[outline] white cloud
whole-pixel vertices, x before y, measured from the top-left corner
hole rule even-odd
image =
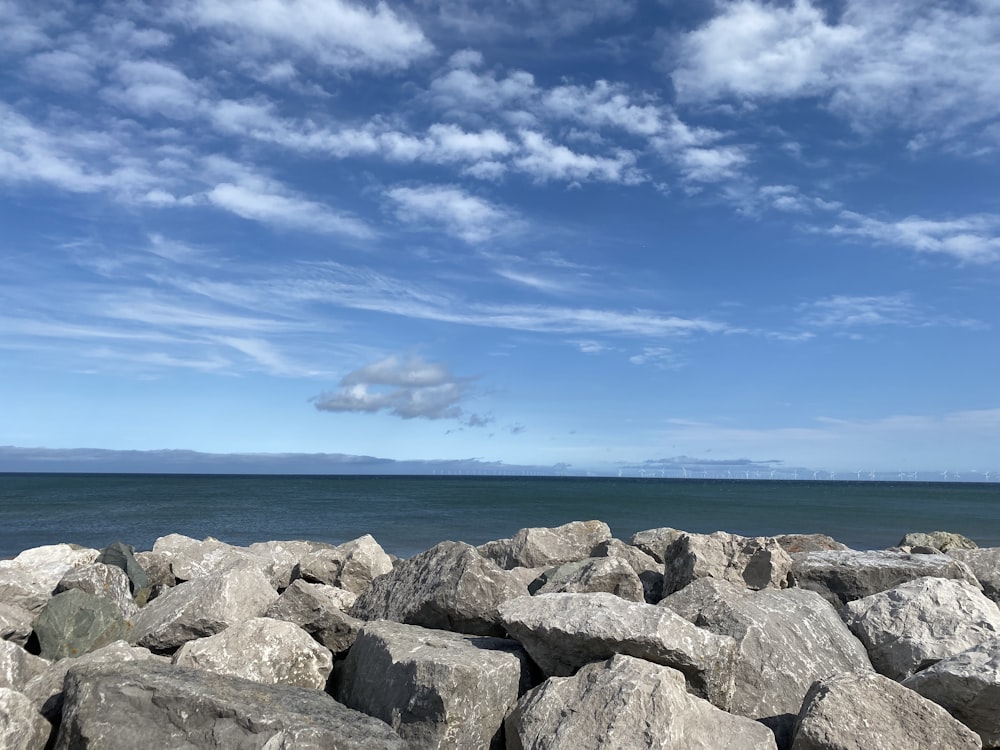
[[[916,323],[923,317],[906,293],[886,296],[859,296],[837,295],[810,303],[800,308],[806,315],[806,322],[811,325],[826,327],[844,327],[886,325],[908,325]]]
[[[553,142],[540,132],[522,130],[520,134],[523,150],[514,160],[515,166],[541,182],[552,180],[574,182],[594,180],[635,185],[645,178],[635,165],[636,157],[631,151],[619,150],[611,157],[577,153],[565,146]]]
[[[544,107],[554,116],[566,119],[573,119],[594,128],[615,127],[632,134],[649,137],[660,133],[664,128],[665,115],[662,107],[652,103],[636,104],[629,95],[625,85],[609,83],[599,79],[591,88],[580,86],[559,86],[548,91],[543,98]]]
[[[125,108],[146,116],[157,114],[176,119],[186,119],[196,116],[203,105],[202,100],[204,93],[201,86],[193,81],[182,71],[173,65],[151,60],[123,61],[115,71],[116,86],[105,88],[102,94],[109,100]]]
[[[740,175],[742,169],[749,161],[745,149],[738,146],[719,146],[708,148],[690,148],[682,150],[676,157],[679,167],[685,179],[694,182],[716,182],[729,181]]]
[[[75,92],[91,89],[97,85],[94,62],[89,56],[70,50],[53,50],[33,55],[25,61],[25,70],[29,76],[60,89]]]
[[[385,195],[396,204],[396,213],[404,221],[419,225],[427,223],[444,226],[449,233],[469,243],[482,243],[511,231],[517,222],[513,214],[495,204],[470,194],[455,186],[426,185],[417,187],[400,186],[387,190]]]
[[[465,36],[473,36],[493,39],[514,36],[546,40],[573,35],[593,25],[627,19],[634,12],[635,0],[561,0],[555,3],[544,0],[500,0],[494,3],[484,4],[475,0],[416,0],[417,4],[427,10],[436,13],[441,24],[459,31]]]
[[[1000,261],[1000,214],[976,214],[945,220],[937,220],[914,216],[894,221],[886,221],[850,211],[842,211],[839,216],[840,222],[828,229],[829,233],[840,236],[872,240],[879,243],[903,247],[917,252],[950,256],[965,263],[976,264],[988,264]]]

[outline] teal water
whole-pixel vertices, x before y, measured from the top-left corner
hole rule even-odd
[[[370,532],[390,553],[407,557],[448,538],[476,544],[510,535],[524,526],[553,526],[573,520],[601,519],[622,539],[641,529],[666,526],[704,533],[721,530],[747,535],[805,532],[826,533],[856,549],[893,546],[908,531],[950,530],[967,535],[981,546],[1000,546],[1000,483],[671,479],[498,477],[253,476],[102,474],[0,474],[0,557],[8,557],[32,546],[65,542],[100,548],[117,539],[148,550],[158,536],[175,532],[198,538],[212,536],[237,545],[275,539],[310,539],[339,543]]]

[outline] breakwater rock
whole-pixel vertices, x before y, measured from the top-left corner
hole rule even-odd
[[[650,529],[622,542],[597,520],[529,530],[476,547],[449,540],[407,560],[394,560],[368,535],[338,546],[312,541],[264,541],[245,547],[171,534],[140,553],[118,542],[101,551],[64,544],[35,548],[0,563],[0,748],[15,750],[260,749],[374,748],[527,750],[675,748],[689,750],[932,750],[1000,748],[1000,550],[979,550],[942,532],[904,536],[900,548],[852,551],[826,536],[794,534],[767,538],[690,534],[674,528]]]

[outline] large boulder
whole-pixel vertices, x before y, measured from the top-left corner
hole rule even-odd
[[[624,560],[632,569],[639,578],[642,585],[645,602],[655,604],[662,598],[663,580],[663,564],[639,548],[625,543],[618,539],[612,539],[602,543],[595,548],[594,555],[598,557],[606,557]]]
[[[0,601],[0,639],[13,642],[23,646],[27,643],[32,631],[31,625],[33,618],[32,613],[22,607]]]
[[[906,679],[902,684],[938,704],[980,736],[986,748],[1000,747],[1000,637],[995,637],[963,652],[939,661],[930,667]]]
[[[0,601],[23,608],[34,614],[40,611],[52,595],[60,579],[72,568],[93,562],[98,554],[97,550],[64,544],[57,544],[33,548],[24,551],[11,560],[0,560]]]
[[[464,750],[468,748],[503,748],[502,726],[504,718],[523,691],[530,687],[529,661],[523,649],[514,640],[464,635],[386,621],[377,621],[365,625],[338,672],[334,696],[344,704],[385,721],[416,749]]]
[[[686,692],[684,676],[676,670],[624,655],[616,655],[605,661],[585,665],[573,677],[552,677],[520,699],[506,722],[507,750],[598,750],[602,748],[627,748],[631,750],[674,748],[689,750],[775,750],[774,737],[766,727],[754,721],[729,714]]]
[[[708,577],[740,584],[755,590],[766,588],[785,588],[790,582],[791,558],[772,537],[744,537],[724,532],[716,532],[710,535],[685,533],[673,541],[664,552],[665,561],[663,591],[665,596],[680,590],[696,579]]]
[[[392,560],[371,535],[366,535],[332,548],[320,549],[302,557],[298,565],[292,572],[292,578],[302,578],[308,582],[321,583],[345,589],[359,595],[379,576],[389,573],[393,570]]]
[[[29,698],[14,690],[0,686],[0,746],[6,750],[44,750],[51,734],[52,726],[37,710]]]
[[[289,622],[263,617],[257,617],[235,623],[220,633],[183,644],[173,656],[173,663],[181,666],[201,669],[267,684],[284,684],[324,690],[333,666],[331,652],[319,644],[301,628]]]
[[[833,551],[809,552],[793,555],[792,574],[800,587],[816,591],[836,606],[893,588],[903,583],[922,577],[949,578],[968,581],[974,585],[979,585],[975,577],[966,565],[945,554],[912,554],[895,551],[860,551]]]
[[[294,579],[294,571],[304,557],[319,550],[332,548],[334,545],[322,542],[303,540],[292,540],[288,541],[269,541],[253,543],[246,547],[248,551],[268,561],[268,565],[271,571],[270,577],[275,588],[280,591],[288,587]]]
[[[806,694],[816,680],[845,672],[873,670],[865,649],[846,627],[832,606],[816,593],[800,589],[750,591],[737,584],[707,578],[697,580],[682,590],[664,599],[661,603],[694,624],[713,633],[734,638],[738,644],[734,674],[734,696],[729,710],[733,713],[759,720],[774,730],[780,748],[789,746],[796,716]]]
[[[661,527],[637,532],[630,537],[629,544],[637,548],[652,557],[662,565],[665,561],[665,551],[667,547],[686,532],[669,527]]]
[[[61,750],[90,747],[106,750],[134,750],[138,748],[156,748],[160,750],[317,750],[322,747],[343,750],[404,750],[406,743],[383,722],[343,706],[321,691],[286,685],[266,685],[210,672],[150,662],[115,665],[76,665],[66,675],[63,720],[53,748]]]
[[[95,562],[119,568],[124,571],[129,581],[131,594],[134,600],[141,606],[148,600],[152,583],[147,575],[145,570],[135,557],[135,551],[133,547],[119,541],[111,544],[100,552]]]
[[[849,550],[848,546],[825,534],[812,533],[810,534],[789,534],[775,535],[775,539],[788,554],[819,551],[838,551]]]
[[[55,590],[55,595],[71,589],[77,589],[93,595],[103,597],[115,604],[124,619],[132,619],[139,609],[133,598],[131,590],[131,582],[126,572],[120,567],[95,562],[91,564],[83,565],[69,570],[60,580]]]
[[[24,687],[30,680],[49,666],[49,661],[30,653],[20,645],[7,641],[0,641],[0,687],[7,688],[23,692]]]
[[[604,592],[610,593],[630,601],[645,602],[645,594],[642,582],[631,566],[624,559],[613,557],[593,557],[565,564],[548,570],[528,589],[532,593],[581,593]]]
[[[510,635],[520,641],[541,670],[548,676],[568,676],[587,663],[621,653],[675,668],[683,673],[694,692],[726,710],[731,703],[736,642],[728,636],[719,636],[698,628],[668,609],[643,603],[629,602],[608,593],[587,594],[551,594],[513,599],[500,606],[500,616]]]
[[[127,637],[131,631],[131,624],[124,619],[118,606],[112,600],[78,589],[69,589],[52,597],[33,622],[33,632],[38,641],[40,657],[51,660],[80,655]]]
[[[902,680],[940,660],[958,653],[1000,634],[1000,609],[977,589],[965,581],[937,578],[920,578],[889,590],[850,602],[841,611],[847,625],[865,646],[877,671],[895,680]]]
[[[898,544],[897,547],[928,547],[944,552],[948,552],[952,550],[965,550],[976,549],[978,545],[970,539],[960,534],[941,531],[928,532],[913,532],[905,534]]]
[[[172,652],[189,640],[215,635],[236,622],[262,615],[278,595],[258,567],[236,567],[186,582],[167,590],[144,607],[135,618],[132,640],[139,645],[160,653]]]
[[[496,610],[503,601],[525,595],[527,590],[510,574],[479,554],[473,546],[459,542],[445,541],[420,554],[399,563],[393,571],[376,579],[359,597],[349,613],[353,616],[365,620],[387,619],[430,628],[474,634],[503,636],[504,632]]]
[[[322,584],[309,583],[301,579],[296,579],[289,586],[265,611],[264,616],[293,623],[307,632],[318,642],[335,654],[346,651],[353,643],[364,622],[345,613],[356,599],[355,595],[345,590]]]
[[[516,567],[551,567],[593,556],[598,545],[613,538],[610,529],[604,521],[573,521],[558,527],[544,527],[522,528],[512,538],[490,541],[477,548],[483,556],[489,558],[502,568],[509,569]]]
[[[1000,547],[969,550],[950,549],[947,554],[967,566],[983,588],[984,594],[1000,606]]]
[[[805,697],[797,722],[792,750],[980,750],[982,745],[977,735],[948,714],[944,709],[896,682],[876,673],[861,673],[835,676],[816,682]]]
[[[164,589],[172,587],[178,582],[173,572],[171,563],[173,558],[171,554],[166,552],[140,551],[135,554],[136,560],[146,573],[153,592],[161,593]]]
[[[164,555],[169,559],[173,575],[180,581],[188,581],[214,574],[236,566],[255,567],[270,577],[273,567],[270,561],[243,548],[226,543],[212,537],[199,540],[175,533],[157,539],[154,543],[152,551]]]

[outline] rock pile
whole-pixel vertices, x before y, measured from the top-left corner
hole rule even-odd
[[[0,749],[148,748],[299,750],[342,748],[562,750],[665,748],[729,750],[938,750],[1000,747],[1000,550],[979,550],[968,539],[944,533],[910,534],[890,550],[854,551],[821,534],[747,538],[721,532],[704,536],[666,527],[639,532],[627,542],[613,538],[605,523],[591,521],[531,529],[476,547],[448,540],[408,560],[393,560],[370,535],[337,546],[307,541],[269,541],[243,547],[171,534],[140,554],[118,542],[101,551],[64,545],[35,548],[0,564]]]

